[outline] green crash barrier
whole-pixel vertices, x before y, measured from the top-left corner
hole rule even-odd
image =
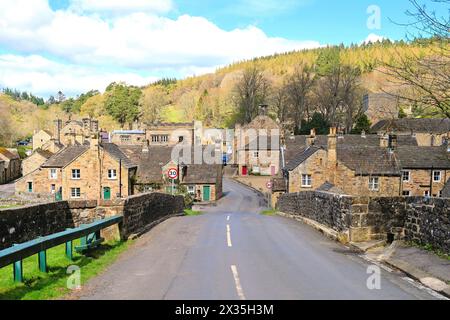
[[[41,250],[38,254],[38,256],[39,270],[44,273],[47,273],[47,259],[46,250],[42,251]]]
[[[13,267],[14,281],[17,282],[23,282],[23,264],[21,259],[20,261],[13,262]]]

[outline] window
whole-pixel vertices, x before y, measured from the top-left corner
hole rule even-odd
[[[411,196],[411,191],[403,191],[402,195],[407,197]]]
[[[307,174],[303,174],[302,177],[302,187],[312,187],[312,176]]]
[[[71,188],[71,198],[79,198],[81,197],[81,193],[80,188]]]
[[[126,142],[130,142],[131,140],[131,136],[129,135],[121,135],[120,138],[122,143]]]
[[[79,180],[81,177],[80,173],[80,169],[72,169],[72,179],[74,179]]]
[[[162,135],[161,138],[161,142],[168,142],[169,138],[169,136],[167,135]]]
[[[256,159],[257,158],[259,157],[259,152],[254,152],[253,155]]]
[[[108,172],[108,179],[115,180],[113,179],[117,179],[117,170],[115,169],[109,169]]]
[[[50,169],[50,179],[57,179],[57,169]]]
[[[179,136],[178,138],[178,142],[180,143],[184,141],[184,137],[183,136]]]
[[[188,189],[188,193],[193,196],[195,196],[195,186],[191,185],[189,185],[187,189]]]
[[[441,182],[441,178],[442,174],[441,171],[434,171],[433,174],[433,181],[436,182]]]
[[[402,174],[402,178],[403,182],[410,182],[411,176],[411,172],[409,171],[403,171]]]
[[[51,189],[50,187],[51,194],[54,194],[56,191],[56,185],[55,184],[51,184]]]
[[[424,196],[426,197],[430,197],[430,191],[428,190],[424,192]]]
[[[28,182],[27,184],[28,188],[28,192],[32,193],[33,191],[33,183],[32,182]]]
[[[369,190],[372,191],[379,191],[379,178],[377,177],[370,177],[369,180]]]

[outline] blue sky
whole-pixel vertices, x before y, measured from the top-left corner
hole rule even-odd
[[[327,0],[213,0],[32,0],[2,0],[0,21],[0,87],[14,87],[47,97],[61,89],[68,95],[75,95],[91,89],[103,90],[110,81],[124,81],[131,84],[142,85],[162,77],[184,77],[213,71],[218,67],[239,60],[281,52],[341,43],[361,43],[367,39],[376,40],[384,37],[397,40],[405,37],[407,30],[391,21],[408,22],[405,12],[411,6],[408,0],[347,0],[343,1]],[[439,13],[449,15],[441,6]]]

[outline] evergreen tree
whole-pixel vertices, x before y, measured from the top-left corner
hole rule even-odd
[[[368,115],[362,114],[357,120],[354,128],[351,133],[354,134],[361,134],[363,131],[368,134],[370,133],[371,125],[371,123],[367,116]]]

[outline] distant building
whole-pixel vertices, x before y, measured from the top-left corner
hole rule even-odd
[[[205,202],[211,202],[216,201],[222,197],[222,191],[223,169],[222,165],[209,165],[204,164],[200,165],[189,165],[181,166],[180,175],[180,184],[186,186],[187,190],[196,201]]]
[[[450,119],[416,119],[402,118],[404,119],[388,120],[382,120],[375,124],[371,129],[371,131],[381,134],[386,134],[393,133],[399,136],[413,136],[417,141],[419,146],[440,146],[446,143],[446,142],[450,137]]]
[[[24,176],[36,170],[37,169],[47,161],[54,154],[51,152],[46,150],[36,149],[29,157],[25,158],[22,162],[22,173]]]
[[[151,146],[174,146],[180,143],[190,144],[190,145],[194,144],[194,121],[189,123],[157,123],[146,126],[146,137],[149,142]]]
[[[34,133],[32,141],[33,150],[38,150],[36,149],[43,148],[41,147],[52,139],[52,134],[50,131],[46,130],[40,130]]]
[[[234,150],[236,150],[234,160],[238,163],[239,171],[239,175],[244,176],[252,174],[274,176],[278,174],[280,167],[280,141],[281,135],[279,126],[276,122],[266,115],[267,111],[267,106],[260,106],[260,115],[255,118],[252,122],[244,126],[236,125],[235,132],[235,141]]]
[[[17,179],[21,176],[21,161],[20,157],[17,152],[13,152],[6,148],[0,147],[0,162],[3,162],[0,166],[1,170],[0,175],[0,183],[7,183],[13,181]]]
[[[145,143],[146,139],[146,132],[142,130],[116,130],[111,133],[110,139],[111,143],[114,143],[118,145],[142,145]]]
[[[387,119],[391,120],[394,119],[398,119],[399,109],[399,102],[398,98],[393,96],[386,93],[369,93],[363,96],[363,110],[371,122],[372,124],[376,123],[381,120]]]

